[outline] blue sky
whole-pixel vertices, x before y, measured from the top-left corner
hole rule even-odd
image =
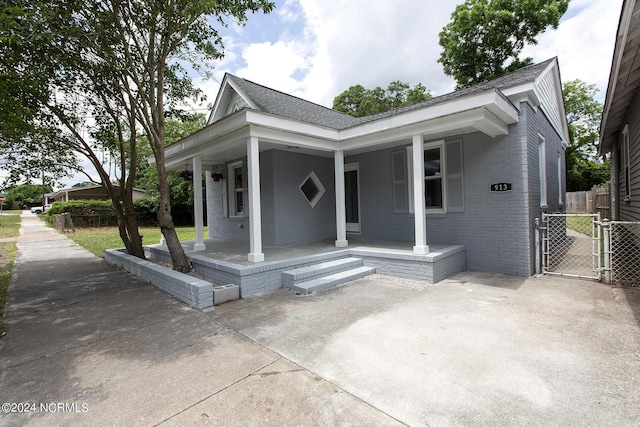
[[[454,90],[454,81],[443,73],[441,65],[437,62],[441,49],[438,43],[438,33],[450,20],[451,14],[460,0],[400,0],[393,2],[385,0],[276,0],[276,9],[268,15],[260,14],[250,15],[246,27],[231,26],[223,31],[226,50],[226,57],[215,64],[214,79],[197,82],[208,95],[208,101],[213,102],[224,73],[229,72],[267,86],[330,107],[334,97],[352,85],[361,84],[369,88],[387,85],[390,81],[399,80],[412,84],[422,83],[436,96]],[[525,48],[524,55],[533,57],[536,63],[558,55],[563,81],[580,79],[598,86],[600,100],[604,99],[611,63],[614,39],[623,0],[572,0],[557,30],[550,30],[538,38],[539,45]]]
[[[214,64],[213,78],[205,81],[196,76],[196,83],[208,96],[207,102],[213,103],[224,74],[228,72],[266,86],[330,107],[335,96],[356,83],[368,88],[385,87],[392,81],[399,80],[414,85],[421,82],[435,96],[453,91],[455,82],[443,73],[441,65],[437,62],[441,49],[438,43],[438,33],[450,20],[452,11],[462,0],[306,0],[276,0],[276,9],[271,13],[250,15],[246,26],[231,25],[223,31],[226,56]],[[531,56],[537,62],[558,56],[563,81],[581,79],[600,88],[598,99],[604,100],[610,70],[615,36],[623,0],[572,0],[557,30],[550,30],[538,38],[539,45],[525,48],[524,56]],[[63,181],[62,186],[66,187],[87,179],[81,175],[70,180]],[[199,111],[207,112],[204,105],[196,107]]]

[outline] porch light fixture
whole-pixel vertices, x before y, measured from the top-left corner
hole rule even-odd
[[[303,181],[300,185],[299,188],[302,193],[312,208],[315,206],[322,197],[325,194],[326,190],[313,170]]]

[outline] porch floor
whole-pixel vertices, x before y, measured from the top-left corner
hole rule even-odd
[[[335,260],[353,257],[361,262],[361,266],[373,269],[378,273],[436,283],[464,269],[466,264],[465,249],[460,245],[430,245],[430,254],[413,254],[413,244],[409,242],[381,241],[369,241],[351,238],[347,248],[336,248],[333,239],[309,243],[263,247],[265,261],[254,263],[248,261],[249,243],[244,242],[210,239],[205,239],[205,251],[193,251],[194,241],[186,241],[182,243],[195,271],[207,279],[221,285],[234,284],[239,286],[241,297],[251,296],[275,290],[283,286],[283,275],[291,274],[295,270],[307,266],[323,267],[321,271],[324,276],[324,267]],[[165,262],[172,261],[165,245],[146,246],[147,257]],[[347,270],[355,274],[360,267]],[[332,266],[326,273],[334,272]]]
[[[373,241],[356,238],[349,238],[349,245],[345,248],[340,248],[335,246],[334,240],[326,240],[314,242],[293,244],[277,246],[263,246],[263,252],[265,256],[265,262],[279,261],[346,250],[361,250],[377,252],[413,255],[413,243],[409,242],[389,241]],[[181,243],[189,254],[199,255],[218,260],[240,265],[257,265],[261,263],[252,263],[246,258],[249,251],[249,242],[212,239],[205,239],[205,251],[193,251],[194,241],[185,241]],[[438,244],[429,244],[430,252],[439,252],[452,245]]]

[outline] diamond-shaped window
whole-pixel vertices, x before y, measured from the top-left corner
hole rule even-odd
[[[314,207],[322,197],[325,194],[326,190],[313,170],[305,179],[299,187],[302,193],[311,206]]]

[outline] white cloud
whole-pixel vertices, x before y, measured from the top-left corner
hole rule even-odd
[[[459,0],[443,0],[436,2],[425,2],[421,0],[403,0],[392,3],[385,0],[345,0],[330,2],[323,0],[285,0],[277,4],[276,11],[260,22],[260,26],[268,25],[271,41],[251,40],[252,23],[251,16],[245,30],[243,42],[228,47],[227,54],[234,60],[225,59],[218,67],[267,86],[328,106],[336,95],[355,84],[361,84],[366,87],[385,86],[393,80],[400,80],[411,84],[422,83],[437,96],[454,90],[454,81],[443,73],[442,67],[437,61],[441,51],[438,41],[438,34],[449,21]],[[596,83],[604,96],[606,89],[616,28],[622,1],[605,2],[598,0],[572,0],[567,13],[557,30],[551,30],[539,37],[539,45],[525,48],[524,55],[533,57],[536,63],[558,55],[563,79],[568,80],[579,78],[589,83]],[[291,23],[304,23],[304,27],[291,27]]]
[[[336,95],[354,84],[361,84],[366,87],[385,86],[393,80],[399,80],[414,84],[420,82],[435,93],[444,93],[453,89],[453,81],[442,73],[442,67],[436,62],[439,55],[438,34],[442,27],[448,21],[457,1],[437,2],[409,1],[398,2],[355,0],[341,2],[337,4],[316,0],[301,0],[307,19],[307,30],[315,35],[317,43],[316,55],[311,59],[313,66],[305,81],[308,93],[316,101],[328,106]]]
[[[621,0],[604,1],[600,0],[572,0],[569,9],[557,30],[551,30],[546,32],[539,37],[537,46],[527,47],[523,52],[523,56],[532,56],[536,62],[557,56],[563,81],[580,79],[590,84],[596,84],[600,90],[598,98],[603,101],[606,92],[611,65],[614,43],[622,4]]]
[[[307,45],[293,41],[279,41],[273,44],[269,42],[251,44],[243,49],[242,56],[247,65],[237,71],[237,75],[260,84],[267,79],[270,83],[271,87],[289,93],[294,93],[300,90],[302,83],[293,76],[297,74],[304,73],[309,69],[309,63],[306,58],[308,51]]]
[[[214,102],[223,74],[227,71],[266,86],[330,107],[334,97],[355,83],[366,87],[385,86],[395,79],[411,84],[422,83],[436,96],[454,90],[454,81],[443,73],[441,65],[437,62],[441,49],[438,43],[438,33],[450,20],[451,14],[460,0],[400,0],[393,2],[386,0],[276,0],[277,8],[268,16],[250,15],[246,26],[232,25],[224,32],[225,57],[216,63],[212,80],[196,79],[195,84],[207,94],[209,104]],[[539,45],[525,48],[523,56],[532,56],[536,62],[558,56],[563,80],[581,79],[600,88],[599,98],[604,99],[610,70],[615,36],[623,0],[572,0],[558,29],[549,31],[538,37]]]

